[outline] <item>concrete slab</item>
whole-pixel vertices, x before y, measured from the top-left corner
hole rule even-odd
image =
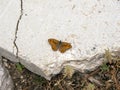
[[[2,56],[9,57],[11,59],[12,59],[16,61],[14,57],[15,57],[14,54],[16,54],[16,50],[17,51],[13,42],[14,42],[15,38],[15,33],[17,25],[17,22],[20,15],[20,1],[18,0],[13,1],[15,0],[1,0],[0,3],[0,9],[1,7],[0,14],[0,42],[1,40],[0,45],[0,53]]]
[[[47,0],[36,0],[32,1],[28,0],[23,1],[21,0],[21,2],[16,0],[15,2],[14,0],[9,2],[13,2],[7,10],[7,15],[3,16],[2,17],[3,21],[7,21],[5,23],[1,23],[2,29],[1,27],[0,36],[1,34],[0,41],[1,39],[2,43],[0,46],[10,52],[19,57],[20,61],[23,64],[30,70],[45,77],[47,79],[49,79],[54,75],[60,72],[65,65],[70,65],[74,67],[74,69],[76,69],[82,72],[86,70],[92,70],[94,69],[102,63],[104,50],[109,48],[112,51],[118,50],[120,47],[120,2],[116,0],[91,0],[93,1],[87,0],[82,1],[72,0],[62,0],[58,1],[54,0],[51,1]],[[48,38],[53,38],[70,43],[71,43],[72,47],[72,48],[64,53],[60,53],[59,50],[54,52],[48,42]],[[8,21],[6,18],[4,20],[3,18],[8,15],[9,16],[9,12],[14,17]],[[9,27],[5,27],[7,22]],[[9,44],[6,45],[6,40]],[[14,5],[11,5],[15,3],[18,3]],[[13,11],[17,12],[15,13],[11,12]],[[5,9],[4,5],[2,8]],[[3,56],[4,54],[0,52]],[[12,7],[15,6],[16,8]],[[6,31],[6,33],[3,32]],[[1,11],[2,12],[5,10]],[[7,36],[10,35],[9,37]],[[15,48],[12,47],[14,46]]]

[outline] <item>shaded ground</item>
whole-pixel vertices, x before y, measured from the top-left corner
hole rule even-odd
[[[97,69],[92,72],[85,74],[79,72],[75,72],[73,75],[73,71],[71,67],[69,67],[65,68],[61,74],[57,75],[50,80],[52,81],[49,81],[31,72],[25,68],[24,67],[24,66],[19,63],[15,63],[8,61],[10,60],[3,59],[3,62],[5,66],[8,70],[13,80],[15,86],[15,90],[120,90],[120,53],[118,56],[117,54],[113,56],[111,54],[109,51],[110,50],[106,50],[105,56],[106,62],[104,62],[102,66],[98,67]]]

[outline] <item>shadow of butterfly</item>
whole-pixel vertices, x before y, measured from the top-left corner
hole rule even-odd
[[[55,39],[51,38],[52,39],[48,39],[49,44],[50,44],[53,51],[57,51],[58,50],[62,53],[63,53],[69,49],[73,47],[72,46],[70,43],[59,41]]]

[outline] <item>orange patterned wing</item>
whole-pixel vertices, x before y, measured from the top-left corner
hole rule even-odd
[[[71,44],[66,42],[62,42],[59,48],[59,50],[62,54],[63,53],[69,49],[73,47],[72,46]]]
[[[53,51],[57,51],[58,49],[58,47],[57,47],[59,43],[59,41],[55,39],[51,39],[53,38],[49,39],[48,40],[49,44],[50,44]]]

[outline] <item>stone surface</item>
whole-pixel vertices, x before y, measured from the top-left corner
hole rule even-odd
[[[25,65],[28,69],[38,74],[43,76],[47,79],[49,79],[55,74],[59,73],[65,65],[71,65],[76,69],[82,72],[86,70],[93,70],[102,63],[104,50],[109,48],[112,51],[118,50],[120,47],[120,1],[116,0],[86,0],[82,1],[72,0],[62,0],[58,1],[54,0],[51,1],[47,0],[36,0],[32,1],[28,0],[12,0],[8,3],[2,0],[0,3],[4,3],[7,7],[1,6],[2,10],[0,14],[2,22],[0,22],[0,35],[1,35],[0,40],[2,41],[0,45],[0,54],[14,61],[19,59],[21,63]],[[48,42],[48,38],[53,38],[71,43],[72,48],[64,53],[60,53],[59,51],[53,52]],[[14,54],[15,55],[20,58],[15,58]]]
[[[2,58],[0,56],[0,90],[13,90],[14,87],[13,82],[10,75],[9,74],[7,70],[7,68],[6,70],[2,63]]]
[[[12,60],[16,61],[15,56],[12,54],[16,53],[16,49],[14,43],[13,43],[15,39],[15,33],[18,19],[20,15],[20,0],[1,0],[0,3],[0,42],[1,40],[0,45],[0,53],[1,55],[6,57]]]

